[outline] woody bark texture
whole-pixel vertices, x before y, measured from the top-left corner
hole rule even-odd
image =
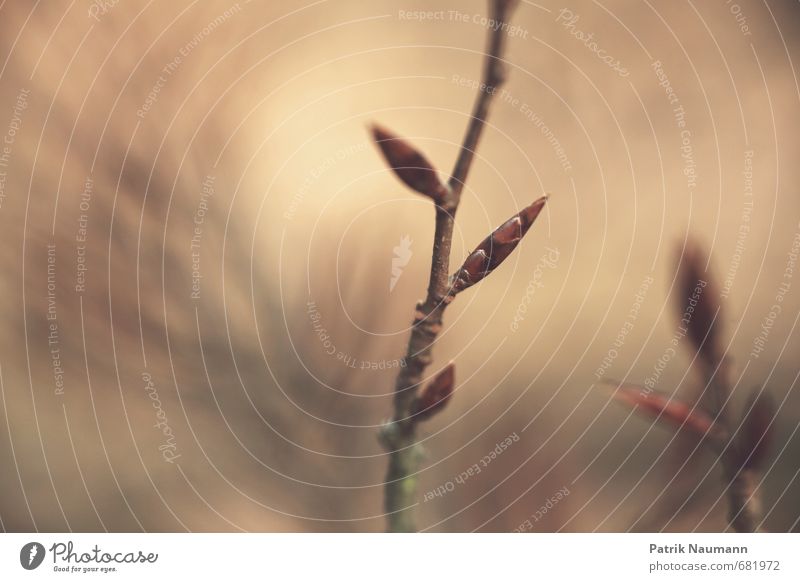
[[[449,276],[449,264],[455,215],[458,208],[463,187],[488,114],[494,91],[488,90],[478,94],[453,172],[446,184],[439,181],[435,170],[425,157],[384,129],[373,127],[373,136],[398,178],[415,191],[431,198],[435,205],[436,218],[429,283],[425,300],[417,304],[406,355],[406,367],[402,368],[396,380],[392,418],[382,428],[380,438],[390,457],[385,486],[385,509],[388,521],[387,528],[390,532],[415,532],[414,508],[417,504],[416,488],[421,456],[417,433],[418,422],[432,415],[445,405],[453,391],[454,371],[452,363],[446,368],[420,393],[425,371],[432,361],[431,349],[441,329],[444,311],[457,292],[453,287],[454,278]],[[498,88],[506,78],[505,67],[502,59],[506,37],[502,26],[489,31],[482,81],[489,87]],[[490,0],[491,17],[500,22],[507,22],[517,0]]]

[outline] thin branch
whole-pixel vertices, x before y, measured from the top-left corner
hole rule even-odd
[[[725,353],[719,324],[721,309],[718,292],[706,269],[708,260],[699,246],[689,241],[680,253],[677,270],[680,296],[681,323],[695,353],[695,360],[704,375],[708,403],[700,407],[702,398],[692,405],[636,386],[621,384],[615,387],[614,398],[640,411],[694,432],[714,452],[722,468],[723,481],[728,502],[728,521],[731,528],[738,532],[754,532],[758,530],[761,512],[759,495],[756,487],[758,470],[763,463],[771,440],[775,411],[774,403],[762,390],[754,393],[738,428],[734,429],[729,406],[732,390],[730,362]]]
[[[389,465],[386,478],[385,503],[389,531],[398,532],[415,531],[414,508],[416,504],[416,482],[421,455],[416,434],[417,423],[424,415],[418,415],[419,390],[425,370],[432,362],[431,349],[441,329],[443,313],[453,297],[449,272],[449,264],[455,215],[460,201],[460,195],[487,117],[493,94],[505,79],[505,70],[502,59],[506,34],[502,25],[489,30],[483,77],[483,82],[494,90],[482,91],[477,96],[472,115],[455,166],[444,193],[439,189],[426,193],[436,202],[436,217],[430,276],[426,299],[417,305],[406,355],[406,365],[398,375],[395,388],[393,417],[381,430],[381,440],[389,452]],[[491,17],[497,22],[507,22],[517,0],[490,0]],[[406,159],[416,160],[415,165],[427,169],[427,160],[406,153]],[[452,364],[444,376],[452,378]],[[415,185],[424,181],[414,181]],[[452,384],[447,387],[452,392]]]
[[[505,81],[507,76],[507,67],[503,59],[505,48],[506,34],[501,25],[489,33],[483,75],[482,86],[485,90],[480,91],[475,102],[470,122],[467,128],[459,155],[455,164],[449,184],[456,207],[473,159],[476,148],[489,111],[490,104],[494,96]],[[517,0],[495,0],[490,2],[491,18],[496,22],[506,23],[517,4]]]
[[[737,439],[733,429],[728,405],[731,395],[730,363],[722,347],[722,335],[720,331],[720,312],[719,293],[705,270],[708,261],[699,246],[690,242],[685,247],[681,256],[678,273],[684,298],[690,297],[696,301],[688,327],[688,335],[694,346],[710,397],[709,407],[719,431],[724,437],[724,443],[718,453],[728,500],[728,522],[736,532],[753,532],[757,530],[760,519],[760,500],[755,488],[757,463],[749,463],[741,457],[743,448],[757,446],[746,441],[747,434]],[[759,450],[759,456],[763,456],[763,452]]]

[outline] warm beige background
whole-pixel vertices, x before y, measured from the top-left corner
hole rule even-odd
[[[325,353],[306,308],[312,299],[335,348],[360,361],[392,361],[402,353],[414,303],[424,290],[433,225],[431,209],[392,177],[367,139],[365,125],[374,119],[415,141],[444,172],[450,169],[475,94],[465,84],[479,78],[485,29],[472,19],[485,13],[485,2],[355,2],[133,2],[121,0],[89,18],[90,2],[5,3],[0,10],[0,132],[5,136],[21,88],[31,90],[13,145],[0,212],[3,304],[0,517],[5,530],[234,530],[371,531],[383,528],[380,486],[385,465],[374,428],[389,413],[393,370],[353,370]],[[433,370],[454,358],[460,386],[449,409],[426,425],[428,459],[420,483],[420,525],[439,531],[512,531],[564,486],[571,493],[534,526],[539,531],[724,528],[719,473],[705,454],[695,455],[681,472],[686,448],[670,443],[674,433],[613,404],[594,377],[647,276],[654,277],[635,325],[607,375],[642,384],[666,349],[676,324],[672,287],[675,252],[689,232],[711,251],[713,276],[722,284],[733,264],[745,197],[745,151],[753,151],[753,211],[723,318],[731,357],[742,378],[735,394],[737,408],[751,387],[765,385],[782,406],[762,491],[769,530],[797,529],[800,510],[797,362],[800,283],[795,277],[759,359],[748,356],[763,319],[768,315],[800,225],[798,194],[798,10],[795,1],[738,2],[751,34],[742,34],[729,2],[570,2],[577,24],[631,73],[619,77],[557,20],[562,5],[522,3],[515,18],[520,32],[509,41],[509,101],[496,103],[460,210],[453,260],[458,261],[495,226],[544,191],[553,194],[548,208],[509,263],[450,307]],[[56,396],[47,337],[47,246],[55,242],[59,345],[65,370],[65,394]],[[686,113],[698,182],[689,193],[675,120],[651,63],[659,59]],[[203,180],[215,176],[200,247],[201,298],[193,301],[190,238]],[[74,292],[80,197],[87,175],[94,181],[88,224],[87,289]],[[443,497],[422,504],[423,493],[453,480],[515,431],[521,438],[489,466]],[[692,397],[699,382],[683,349],[662,374],[658,388]],[[180,458],[172,464],[162,460],[157,419],[141,375],[151,373]],[[142,119],[136,115],[167,64],[195,42]],[[393,248],[410,235],[412,257],[390,294]],[[532,280],[540,283],[516,332],[510,326]],[[400,17],[400,11],[444,10],[444,20],[420,22]],[[559,250],[554,268],[537,267],[548,248]],[[566,171],[550,144],[556,139],[570,164]]]

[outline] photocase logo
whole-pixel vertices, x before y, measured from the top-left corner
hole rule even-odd
[[[33,570],[40,566],[45,557],[45,549],[43,545],[37,542],[29,542],[23,546],[20,552],[20,562],[23,568],[27,570]]]
[[[394,256],[392,259],[392,272],[389,285],[389,291],[392,292],[400,278],[403,272],[403,268],[408,264],[412,256],[411,248],[412,241],[408,235],[401,236],[399,244],[393,248]]]

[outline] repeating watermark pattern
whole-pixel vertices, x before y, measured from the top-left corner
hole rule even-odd
[[[371,370],[375,371],[402,368],[406,367],[407,363],[405,358],[389,360],[361,360],[342,350],[338,350],[329,332],[324,326],[322,322],[322,314],[314,301],[310,299],[307,303],[307,313],[311,321],[313,330],[323,348],[324,352],[328,355],[336,358],[337,361],[352,369]]]
[[[752,214],[754,205],[753,200],[753,150],[749,149],[745,151],[743,175],[744,179],[744,198],[742,211],[739,228],[738,227],[736,244],[729,268],[721,290],[721,297],[727,299],[731,290],[743,256],[745,245],[751,229],[750,225],[752,218]]]
[[[544,287],[542,280],[544,276],[545,269],[556,269],[560,254],[558,248],[545,247],[547,252],[541,256],[535,267],[531,278],[528,283],[525,293],[517,308],[516,312],[510,326],[511,333],[515,333],[519,329],[519,325],[525,318],[528,312],[528,308],[533,301],[537,290]]]
[[[730,13],[734,18],[737,26],[743,36],[752,36],[747,19],[742,10],[741,6],[731,0],[725,0],[725,3],[728,7]]]
[[[529,104],[521,100],[504,88],[498,89],[485,83],[456,74],[452,74],[451,82],[461,87],[482,92],[496,96],[500,102],[509,106],[518,111],[523,117],[534,125],[540,132],[552,149],[563,170],[568,173],[572,170],[572,165],[561,142],[544,120]]]
[[[534,524],[539,521],[561,501],[567,497],[570,493],[568,487],[564,486],[546,500],[544,504],[542,504],[538,510],[533,513],[523,522],[519,526],[512,531],[515,533],[521,533],[533,530]]]
[[[389,290],[391,294],[403,273],[403,268],[407,266],[413,254],[411,248],[412,241],[408,235],[403,235],[400,239],[399,244],[393,248],[393,257],[391,263],[391,275],[389,283]]]
[[[520,113],[537,128],[550,146],[554,152],[558,161],[561,165],[563,171],[569,173],[572,169],[572,165],[561,142],[539,114],[534,111],[528,104],[524,102],[520,104],[518,99],[512,97],[505,89],[501,91],[500,99],[514,107],[518,107]]]
[[[162,68],[161,73],[151,88],[136,114],[140,119],[144,119],[146,115],[158,101],[160,93],[167,84],[168,80],[177,72],[184,61],[196,48],[220,26],[242,10],[238,2],[209,22],[202,29],[174,55],[173,59]]]
[[[622,77],[627,77],[631,74],[619,61],[600,46],[594,38],[594,33],[586,33],[577,28],[576,25],[580,19],[580,15],[567,8],[562,8],[558,13],[555,20],[559,23],[573,36],[580,41],[601,61]]]
[[[173,463],[182,455],[177,452],[177,445],[175,436],[171,427],[168,422],[167,415],[163,408],[157,389],[150,373],[145,371],[140,375],[144,384],[144,389],[148,395],[156,412],[157,423],[153,426],[161,432],[165,440],[158,448],[165,462]]]
[[[311,189],[319,180],[322,176],[339,163],[343,161],[357,153],[367,150],[369,146],[362,141],[361,143],[349,145],[341,148],[332,155],[325,158],[303,177],[299,187],[289,204],[283,215],[287,221],[293,219],[298,209],[309,193]]]
[[[692,140],[692,131],[687,127],[686,112],[677,95],[660,61],[656,60],[650,65],[657,77],[660,86],[664,88],[668,101],[671,106],[675,123],[680,132],[680,137],[681,143],[680,147],[681,157],[684,164],[683,173],[687,181],[687,190],[691,193],[696,187],[698,178]]]
[[[652,374],[645,379],[644,386],[641,392],[643,396],[648,396],[653,392],[669,363],[677,354],[677,348],[680,343],[687,334],[693,313],[699,301],[700,297],[707,285],[705,280],[700,279],[694,288],[692,294],[688,299],[687,303],[678,325],[672,337],[668,346],[659,358],[654,366]]]
[[[214,186],[215,176],[211,175],[207,175],[202,183],[200,201],[193,217],[193,228],[190,242],[191,260],[192,265],[191,272],[191,280],[192,278],[190,297],[193,301],[200,299],[201,285],[201,281],[202,277],[200,264],[201,260],[200,250],[203,233],[203,227],[209,207],[209,200],[214,196],[215,192]]]
[[[600,365],[595,372],[595,377],[600,380],[610,368],[619,355],[619,353],[626,341],[628,334],[632,331],[637,320],[648,291],[654,281],[653,277],[648,275],[641,283],[634,297],[634,301],[621,328],[620,328],[614,341],[604,357]]]
[[[56,243],[48,243],[47,248],[47,277],[46,281],[47,301],[46,317],[48,325],[48,346],[55,388],[53,393],[58,396],[64,395],[65,381],[65,373],[62,363],[60,348],[60,332],[58,322],[56,295],[57,288],[56,283]]]
[[[88,17],[100,22],[101,18],[100,17],[105,15],[111,11],[121,0],[95,0],[90,3],[88,10]]]
[[[477,462],[461,473],[456,477],[437,487],[426,492],[424,496],[424,502],[428,502],[436,497],[442,497],[448,493],[453,492],[457,485],[462,485],[472,477],[478,474],[512,445],[520,440],[519,434],[514,432],[498,443],[497,442],[494,448]]]
[[[511,25],[510,23],[486,17],[483,13],[467,13],[452,9],[450,10],[432,10],[428,11],[408,10],[398,10],[398,20],[415,22],[432,21],[445,21],[463,23],[474,24],[495,32],[500,31],[504,32],[508,37],[516,37],[527,39],[529,35],[529,31],[518,25]]]
[[[12,110],[12,116],[3,139],[2,147],[0,149],[0,210],[2,208],[6,195],[7,169],[11,162],[13,147],[17,134],[21,128],[23,113],[29,106],[28,101],[30,90],[22,87],[18,92],[15,104]]]
[[[764,350],[771,331],[776,320],[782,311],[784,299],[791,289],[792,281],[794,273],[800,253],[800,230],[798,230],[795,234],[788,252],[784,270],[781,276],[781,281],[778,286],[771,306],[767,315],[763,318],[758,335],[754,338],[752,348],[750,354],[751,358],[757,359]],[[798,229],[800,229],[800,224],[798,224]]]
[[[75,239],[76,243],[75,291],[79,294],[84,293],[86,288],[86,274],[88,270],[86,253],[87,251],[89,212],[94,185],[92,177],[88,176],[85,181],[83,190],[80,196],[79,207],[78,227]]]

